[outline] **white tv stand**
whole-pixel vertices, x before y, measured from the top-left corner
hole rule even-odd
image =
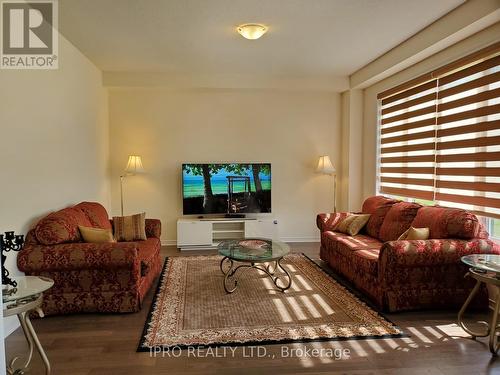
[[[177,221],[177,247],[183,250],[203,250],[216,248],[220,241],[228,239],[239,239],[255,237],[274,239],[278,240],[278,221],[274,218],[214,218],[190,219],[184,218]]]

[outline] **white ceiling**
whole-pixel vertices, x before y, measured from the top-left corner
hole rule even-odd
[[[330,79],[351,74],[461,4],[461,0],[224,0],[60,0],[59,23],[61,32],[100,68],[104,71],[117,72],[159,72],[171,75],[217,75],[279,76],[322,79]],[[269,26],[269,32],[257,41],[244,40],[235,30],[236,25],[246,22],[259,22]]]

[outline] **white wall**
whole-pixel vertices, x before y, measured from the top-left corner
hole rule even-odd
[[[1,171],[0,200],[0,232],[11,230],[25,234],[36,220],[47,213],[84,200],[99,201],[109,208],[107,96],[102,84],[101,72],[69,42],[59,37],[59,70],[0,70],[0,138],[2,142],[0,148]],[[17,253],[8,255],[7,266],[11,273],[19,274],[16,263]],[[15,320],[5,319],[5,334],[16,328]]]
[[[330,211],[333,207],[333,181],[331,177],[316,174],[315,169],[318,157],[323,154],[330,154],[333,164],[338,165],[340,156],[340,95],[332,93],[253,90],[175,90],[156,88],[111,88],[109,102],[112,187],[112,210],[115,215],[120,213],[119,176],[123,171],[129,154],[142,154],[144,165],[149,174],[127,178],[124,185],[125,213],[130,214],[145,210],[148,217],[160,218],[164,226],[162,239],[173,242],[176,238],[176,220],[182,216],[181,177],[180,167],[183,162],[272,162],[272,214],[279,219],[281,237],[287,240],[314,240],[319,238],[315,223],[315,215],[319,212]]]
[[[500,21],[500,9],[498,0],[466,0],[459,6],[436,21],[432,23],[400,44],[361,68],[350,76],[350,88],[365,88],[392,76],[398,72],[411,67],[456,43]]]

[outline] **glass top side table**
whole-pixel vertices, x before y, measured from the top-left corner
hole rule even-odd
[[[7,366],[7,375],[22,374],[27,371],[32,360],[34,348],[36,348],[44,363],[45,367],[45,374],[50,375],[51,371],[50,364],[41,344],[35,332],[30,319],[31,312],[37,312],[40,317],[44,316],[41,306],[43,299],[43,292],[53,287],[54,281],[48,278],[35,276],[22,276],[14,278],[17,283],[17,287],[6,289],[2,291],[3,303],[3,316],[5,317],[17,315],[27,341],[29,346],[29,354],[27,359],[21,367],[14,367],[19,357],[13,358]]]
[[[476,283],[461,309],[458,315],[458,323],[460,327],[475,339],[478,337],[485,337],[489,336],[489,348],[491,353],[496,356],[500,345],[498,341],[497,333],[499,328],[498,323],[498,315],[500,311],[500,255],[488,254],[474,254],[461,257],[461,261],[470,267],[469,272],[465,275],[476,280]],[[494,311],[490,323],[482,321],[477,323],[484,325],[485,327],[484,331],[480,332],[474,331],[468,327],[463,320],[463,316],[470,303],[479,290],[482,283],[496,287],[498,292],[496,298]]]

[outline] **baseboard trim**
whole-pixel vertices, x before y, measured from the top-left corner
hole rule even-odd
[[[164,246],[175,246],[177,245],[177,241],[175,240],[161,240],[161,245]]]

